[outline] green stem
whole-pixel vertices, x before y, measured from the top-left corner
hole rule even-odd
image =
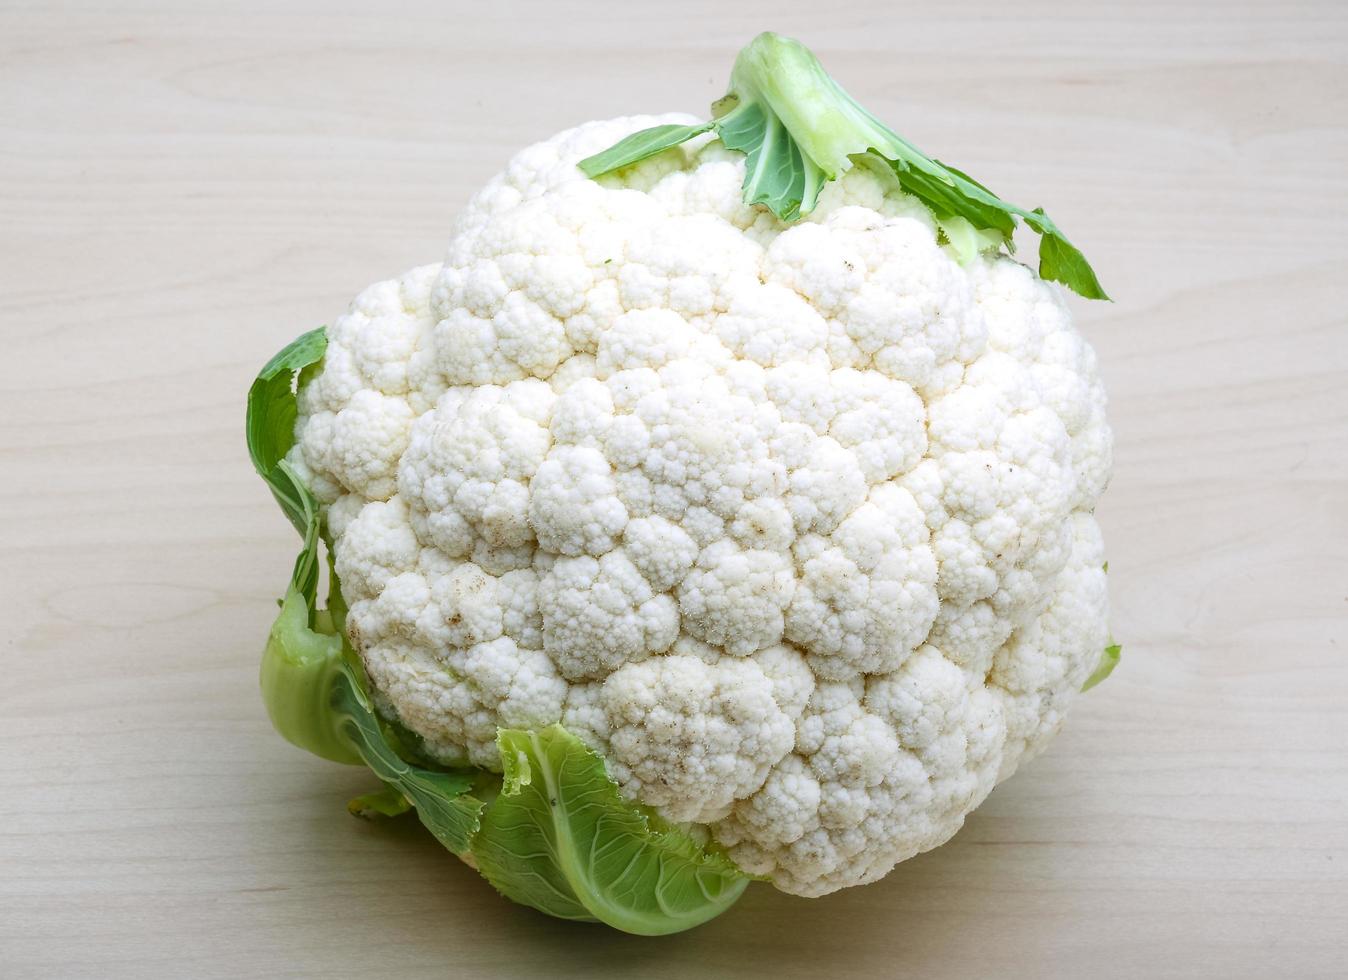
[[[271,629],[262,659],[260,679],[264,702],[273,725],[280,734],[293,744],[325,759],[345,764],[362,765],[364,760],[331,707],[342,667],[343,647],[341,636],[310,629],[310,605],[296,588],[290,587]]]
[[[888,146],[896,137],[853,100],[825,70],[815,55],[797,40],[766,31],[757,36],[738,54],[731,74],[730,89],[741,107],[761,102],[784,126],[792,139],[830,181],[852,167],[851,155]]]

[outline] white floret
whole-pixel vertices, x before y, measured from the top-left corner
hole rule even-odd
[[[496,547],[515,547],[532,543],[534,535],[529,520],[530,484],[553,442],[547,423],[554,395],[545,384],[527,379],[503,388],[488,386],[464,390],[452,389],[413,426],[410,444],[398,468],[399,491],[408,503],[412,522],[422,540],[453,556],[467,555],[479,537]]]
[[[441,266],[427,265],[410,271],[400,279],[378,283],[362,292],[352,304],[352,309],[328,328],[329,349],[343,348],[350,352],[350,365],[370,387],[387,395],[425,396],[421,389],[430,381],[434,388],[431,342],[432,321],[429,306],[429,291]],[[421,398],[420,411],[429,404]]]
[[[822,676],[840,680],[862,673],[880,673],[896,668],[926,637],[938,610],[936,567],[921,514],[910,493],[890,484],[882,485],[825,540],[813,537],[797,548],[802,573],[787,616],[786,637],[810,653],[812,666]]]
[[[655,591],[665,592],[676,586],[684,577],[697,559],[698,549],[692,538],[678,525],[657,515],[630,521],[624,532],[625,549],[628,558]]]
[[[832,530],[866,498],[867,486],[856,457],[831,437],[815,437],[804,424],[783,424],[772,439],[773,453],[785,466],[789,488],[784,499],[798,532],[813,531],[826,534]]]
[[[679,609],[670,596],[655,594],[646,579],[622,551],[612,551],[597,560],[588,556],[558,559],[542,577],[539,590],[539,606],[542,616],[544,648],[566,678],[573,681],[604,677],[625,663],[637,661],[669,649],[679,635]]]
[[[743,549],[731,541],[722,541],[703,549],[695,566],[679,583],[677,594],[684,627],[692,636],[724,648],[727,654],[739,657],[780,640],[784,625],[783,611],[791,600],[794,588],[794,576],[789,558],[775,552]]]
[[[574,165],[643,126],[694,121],[677,115],[590,123],[523,150],[471,200],[458,222],[445,261],[369,287],[329,329],[325,359],[302,375],[291,465],[324,506],[353,641],[365,664],[377,708],[415,733],[440,761],[500,770],[496,731],[562,723],[601,755],[623,794],[676,821],[701,824],[740,867],[798,895],[818,895],[881,877],[896,863],[946,840],[995,785],[1045,746],[1107,642],[1107,599],[1095,505],[1111,471],[1111,438],[1097,363],[1057,291],[1012,259],[981,256],[961,267],[940,245],[932,217],[892,176],[859,165],[825,187],[815,211],[790,227],[742,200],[745,160],[706,135],[594,182]]]
[[[628,520],[628,512],[618,495],[610,464],[599,450],[581,446],[560,446],[540,465],[531,487],[528,516],[541,547],[562,555],[602,555],[614,547]]]
[[[772,698],[773,684],[754,662],[729,660],[713,665],[687,656],[668,656],[622,667],[604,682],[602,701],[609,726],[609,768],[628,792],[656,807],[670,820],[704,822],[720,818],[735,800],[747,796],[760,787],[771,766],[790,750],[794,736],[792,722]]]
[[[1099,527],[1091,516],[1082,514],[1072,519],[1073,545],[1070,561],[1055,580],[1055,586],[1043,614],[1027,627],[1014,634],[995,659],[988,679],[991,691],[1001,699],[1007,716],[1007,746],[1000,779],[1010,775],[1014,768],[1038,754],[1061,725],[1066,706],[1098,662],[1108,640],[1106,580]]]
[[[399,497],[386,501],[367,502],[355,517],[347,522],[342,535],[342,544],[336,555],[336,570],[342,583],[343,592],[348,602],[378,596],[393,577],[415,568],[422,548],[408,522],[406,508]]]
[[[539,729],[560,720],[568,686],[543,652],[522,649],[510,637],[500,637],[492,641],[474,645],[449,657],[449,664],[473,690],[478,700],[492,709],[495,723],[488,739],[477,738],[468,746],[470,755],[478,765],[496,765],[495,746],[496,727],[527,729]]]

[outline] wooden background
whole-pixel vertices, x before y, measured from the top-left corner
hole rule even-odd
[[[0,1],[0,959],[0,976],[13,977],[949,977],[1345,977],[1348,966],[1348,6],[1341,2],[897,2],[453,3]],[[548,920],[505,903],[409,821],[378,827],[348,819],[342,805],[372,780],[292,750],[270,731],[255,687],[258,652],[296,548],[292,533],[249,468],[242,437],[243,395],[259,364],[297,333],[331,319],[365,283],[440,257],[455,210],[515,149],[578,121],[636,111],[699,110],[721,93],[735,49],[764,27],[805,38],[849,89],[904,133],[1021,202],[1045,205],[1090,255],[1117,303],[1075,305],[1102,358],[1118,440],[1116,479],[1102,507],[1123,667],[1082,701],[1051,751],[995,793],[951,844],[902,865],[881,884],[806,902],[755,885],[733,912],[694,933],[653,941]]]

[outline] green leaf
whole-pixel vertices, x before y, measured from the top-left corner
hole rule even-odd
[[[341,730],[353,745],[366,765],[382,780],[410,801],[423,825],[447,848],[456,853],[467,852],[472,834],[477,830],[482,801],[467,795],[476,785],[477,773],[469,771],[434,771],[415,766],[403,760],[391,746],[360,682],[349,665],[344,665],[331,696],[332,709],[342,720]]]
[[[763,204],[783,221],[791,221],[812,210],[824,185],[828,179],[822,170],[803,152],[781,120],[766,112],[761,104],[745,102],[715,123],[720,139],[728,148],[745,153],[747,157],[743,193],[744,202],[752,205]]]
[[[937,219],[940,232],[945,244],[959,262],[966,263],[982,252],[999,248],[1004,243],[999,233],[985,229],[978,229],[965,219],[953,215]]]
[[[1066,239],[1041,209],[1036,209],[1025,217],[1026,223],[1041,233],[1039,256],[1040,260],[1039,274],[1041,278],[1061,282],[1085,298],[1105,300],[1109,299],[1091,267],[1080,251]]]
[[[325,328],[318,328],[302,335],[275,355],[263,368],[249,390],[247,402],[246,441],[255,469],[267,481],[283,511],[301,534],[306,534],[307,519],[293,473],[283,476],[277,467],[293,445],[297,408],[294,386],[296,376],[300,370],[321,360],[326,348]]]
[[[593,178],[624,168],[713,129],[713,122],[703,124],[690,126],[673,124],[662,125],[639,131],[625,138],[613,146],[579,162],[578,166],[587,177]]]
[[[681,830],[661,825],[652,815],[624,800],[605,772],[603,762],[576,737],[555,725],[537,732],[502,730],[497,734],[504,772],[503,790],[485,813],[472,849],[480,870],[506,897],[560,918],[601,921],[620,930],[641,935],[662,935],[687,929],[720,914],[737,900],[750,880],[718,853],[704,848]]]
[[[364,794],[349,801],[348,810],[352,815],[368,820],[375,820],[396,817],[404,814],[413,808],[412,802],[400,792],[390,787],[385,786],[379,790]]]
[[[747,154],[743,198],[747,203],[766,206],[780,221],[791,222],[813,210],[823,186],[869,155],[880,159],[892,169],[904,190],[929,207],[955,253],[965,261],[989,244],[999,244],[1014,252],[1013,235],[1018,217],[1040,235],[1040,277],[1060,282],[1088,299],[1109,299],[1088,262],[1039,208],[1030,211],[1006,201],[968,175],[927,155],[871,115],[829,76],[812,53],[797,41],[768,32],[758,36],[739,53],[732,71],[728,95],[713,106],[713,120],[700,126],[664,125],[633,134],[611,148],[582,161],[579,168],[590,177],[615,170],[712,129],[728,148]]]
[[[989,229],[998,233],[1003,241],[1009,240],[1015,229],[1015,221],[995,196],[956,171],[928,158],[905,141],[896,137],[888,155],[880,154],[894,169],[903,189],[926,204],[938,220],[957,218],[965,220],[975,229]]]
[[[288,463],[282,460],[272,472],[269,482],[275,497],[300,531],[303,543],[292,572],[291,587],[302,595],[311,614],[308,623],[313,624],[312,611],[314,607],[319,576],[319,545],[321,538],[321,522],[318,502]]]
[[[1121,645],[1112,643],[1104,649],[1101,661],[1093,673],[1087,679],[1081,688],[1082,692],[1088,691],[1109,677],[1121,659]]]
[[[292,444],[297,407],[293,386],[296,372],[321,358],[326,342],[322,329],[302,336],[269,361],[251,387],[247,399],[246,439],[254,465],[303,539],[279,613],[271,627],[262,657],[259,679],[265,705],[274,727],[290,742],[323,758],[347,764],[360,764],[360,756],[338,730],[331,713],[330,694],[343,659],[343,639],[322,627],[314,608],[319,576],[320,512],[316,499],[283,458]]]

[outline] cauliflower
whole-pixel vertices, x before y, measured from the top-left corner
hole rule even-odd
[[[859,147],[823,146],[760,91],[755,64],[790,77],[805,49],[769,34],[747,48],[732,80],[735,102],[711,124],[678,114],[587,123],[523,150],[470,201],[443,260],[370,287],[324,333],[320,358],[300,376],[293,427],[279,435],[274,469],[312,495],[346,605],[345,635],[363,667],[370,703],[435,770],[470,766],[520,790],[522,758],[547,771],[538,731],[578,739],[621,805],[704,845],[703,852],[796,895],[814,896],[879,879],[898,862],[946,841],[996,784],[1045,747],[1109,643],[1103,549],[1093,510],[1110,473],[1111,439],[1095,357],[1048,277],[1103,297],[1093,274],[1043,213],[1019,211],[981,189],[962,210],[930,192],[932,162],[895,137],[862,132]],[[767,149],[746,145],[744,113],[776,108],[810,164],[785,190],[758,174]],[[1014,212],[1043,234],[1041,277],[996,249]],[[892,166],[856,165],[867,147]],[[503,732],[531,733],[509,752]],[[1008,209],[993,221],[982,194]]]

